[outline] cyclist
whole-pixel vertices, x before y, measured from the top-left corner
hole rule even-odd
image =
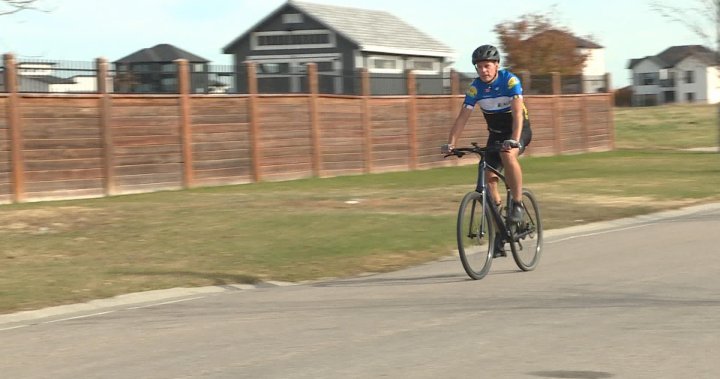
[[[532,137],[528,113],[523,101],[522,88],[519,78],[508,70],[499,68],[500,55],[496,47],[489,45],[482,45],[472,52],[472,63],[478,75],[468,88],[462,107],[449,134],[448,143],[441,147],[441,153],[446,154],[451,153],[467,122],[476,104],[478,104],[486,121],[489,133],[486,146],[502,143],[501,151],[488,153],[485,158],[489,164],[498,170],[505,169],[506,180],[510,188],[514,204],[507,204],[510,208],[509,216],[510,222],[520,222],[523,216],[523,208],[519,201],[522,197],[522,171],[518,159],[530,142]],[[497,187],[499,179],[496,174],[487,171],[486,182],[492,198],[499,207],[503,202]],[[504,242],[501,236],[496,236],[496,256],[504,256]]]

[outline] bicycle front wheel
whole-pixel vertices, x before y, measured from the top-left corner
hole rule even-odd
[[[461,203],[458,214],[457,225],[457,236],[458,250],[463,267],[468,275],[475,280],[482,279],[488,272],[491,267],[495,234],[495,227],[491,220],[490,210],[484,206],[483,199],[483,194],[474,191],[465,195]]]
[[[539,207],[538,203],[534,195],[531,191],[524,189],[522,203],[525,211],[521,222],[511,227],[513,235],[511,247],[513,257],[518,267],[524,271],[530,271],[535,269],[539,262],[542,250],[543,238],[543,230]]]

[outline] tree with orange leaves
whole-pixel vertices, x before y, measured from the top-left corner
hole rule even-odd
[[[525,14],[517,21],[501,23],[495,26],[494,30],[498,35],[502,49],[506,55],[506,65],[516,72],[525,70],[535,74],[547,74],[555,72],[565,75],[581,75],[587,56],[579,47],[579,39],[566,28],[554,24],[550,17],[540,14]]]

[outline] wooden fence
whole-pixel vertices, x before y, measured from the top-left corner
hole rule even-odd
[[[248,63],[249,95],[190,95],[187,61],[178,61],[180,93],[176,95],[145,95],[111,94],[106,89],[107,61],[98,59],[98,93],[84,95],[18,93],[14,56],[5,54],[5,93],[0,93],[0,203],[89,197],[228,184],[420,169],[458,164],[456,159],[444,160],[439,151],[458,112],[464,95],[459,91],[457,75],[453,75],[452,95],[420,96],[415,94],[414,74],[408,72],[408,96],[368,96],[369,82],[367,72],[363,72],[363,96],[322,95],[317,92],[317,68],[309,64],[310,94],[258,95],[255,67]],[[550,155],[614,149],[614,130],[611,93],[594,94],[526,96],[534,135],[526,155]],[[474,113],[460,143],[484,142],[487,134],[481,112]],[[560,93],[558,76],[553,87]]]

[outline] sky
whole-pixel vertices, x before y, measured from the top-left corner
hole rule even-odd
[[[100,56],[113,61],[139,50],[163,43],[169,43],[209,60],[216,65],[232,65],[232,56],[222,53],[223,48],[287,1],[280,0],[36,0],[36,5],[41,11],[28,10],[13,14],[0,16],[0,53],[13,53],[17,58],[80,61],[92,61]],[[684,24],[667,20],[650,6],[653,1],[669,6],[686,6],[703,0],[513,0],[509,2],[454,0],[433,1],[403,0],[311,0],[311,2],[379,10],[390,12],[456,51],[456,71],[473,72],[469,57],[474,48],[483,44],[499,44],[493,29],[497,24],[516,20],[524,14],[549,14],[557,24],[567,27],[578,36],[591,36],[594,41],[605,47],[606,70],[611,74],[614,89],[629,85],[630,72],[627,68],[628,60],[658,54],[669,46],[713,43],[701,39]],[[693,22],[710,22],[702,19]]]

